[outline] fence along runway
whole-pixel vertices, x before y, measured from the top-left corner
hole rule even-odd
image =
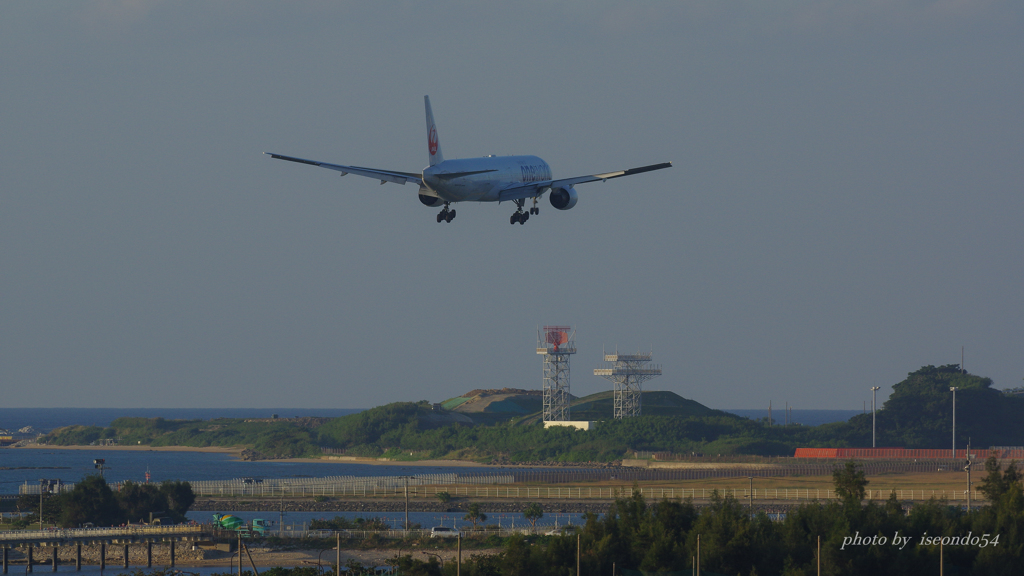
[[[716,468],[711,464],[695,462],[701,468],[639,468],[556,470],[537,470],[513,472],[517,483],[569,483],[617,480],[626,482],[639,481],[663,481],[739,477],[814,476],[831,476],[835,469],[845,466],[845,459],[825,462],[786,464],[772,464],[747,467],[743,466]],[[959,470],[963,463],[959,460],[944,459],[911,462],[893,461],[858,461],[857,465],[868,475],[887,473],[910,473],[933,472],[939,469]]]
[[[190,481],[193,491],[198,496],[301,496],[390,493],[404,490],[407,481],[410,488],[422,486],[503,485],[528,483],[547,484],[564,484],[615,481],[625,483],[637,481],[664,481],[743,477],[830,476],[835,469],[843,466],[845,461],[837,461],[714,468],[713,464],[699,463],[700,468],[639,468],[561,469],[510,471],[501,473],[464,475],[455,473],[400,476],[376,476],[372,477],[340,476],[278,479],[266,478],[241,478],[219,481]],[[866,474],[932,472],[939,469],[960,470],[960,460],[945,459],[910,462],[896,461],[862,461],[857,463]],[[26,484],[19,486],[19,494],[39,494],[39,485]],[[74,485],[69,483],[62,486],[61,490],[70,490]]]

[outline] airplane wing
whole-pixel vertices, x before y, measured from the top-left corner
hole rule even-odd
[[[353,166],[339,165],[264,152],[273,158],[330,169],[341,172],[341,175],[352,174],[363,176],[380,180],[382,184],[389,182],[403,185],[409,181],[423,187],[422,174],[401,172]]]
[[[548,189],[571,186],[576,184],[597,181],[602,181],[672,167],[672,162],[662,163],[619,171],[546,181],[532,182],[503,189],[499,194],[499,202],[530,198],[538,196]]]

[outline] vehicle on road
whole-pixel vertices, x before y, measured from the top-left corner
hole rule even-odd
[[[459,537],[460,533],[457,529],[443,526],[431,528],[430,538],[450,538]]]
[[[552,536],[558,536],[573,535],[577,533],[577,526],[572,524],[568,524],[560,527],[555,527],[555,528],[544,533],[545,535]]]

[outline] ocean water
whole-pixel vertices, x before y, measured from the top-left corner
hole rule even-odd
[[[0,494],[17,493],[19,484],[37,484],[41,478],[77,482],[85,476],[96,473],[92,460],[99,458],[106,459],[104,476],[110,483],[128,480],[144,483],[147,470],[151,473],[151,482],[170,480],[225,480],[239,478],[301,478],[335,476],[384,476],[452,473],[465,475],[502,473],[507,468],[496,466],[467,467],[463,466],[410,466],[399,463],[377,465],[340,462],[287,462],[265,461],[252,462],[237,460],[230,453],[176,452],[145,450],[79,450],[44,448],[0,448]]]

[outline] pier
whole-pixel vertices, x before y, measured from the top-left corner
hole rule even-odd
[[[26,571],[32,573],[35,552],[38,547],[42,556],[49,555],[52,560],[52,571],[56,571],[59,564],[58,553],[61,547],[75,548],[75,568],[80,571],[82,564],[82,546],[100,544],[99,566],[105,569],[107,546],[123,547],[122,559],[123,567],[127,569],[130,563],[130,551],[132,546],[145,546],[146,568],[152,568],[153,543],[169,544],[169,566],[173,567],[175,558],[175,543],[180,542],[192,542],[200,539],[209,527],[180,525],[176,526],[141,526],[43,530],[8,532],[0,532],[0,563],[3,575],[8,573],[10,561],[10,550],[18,548],[24,549],[27,562]]]

